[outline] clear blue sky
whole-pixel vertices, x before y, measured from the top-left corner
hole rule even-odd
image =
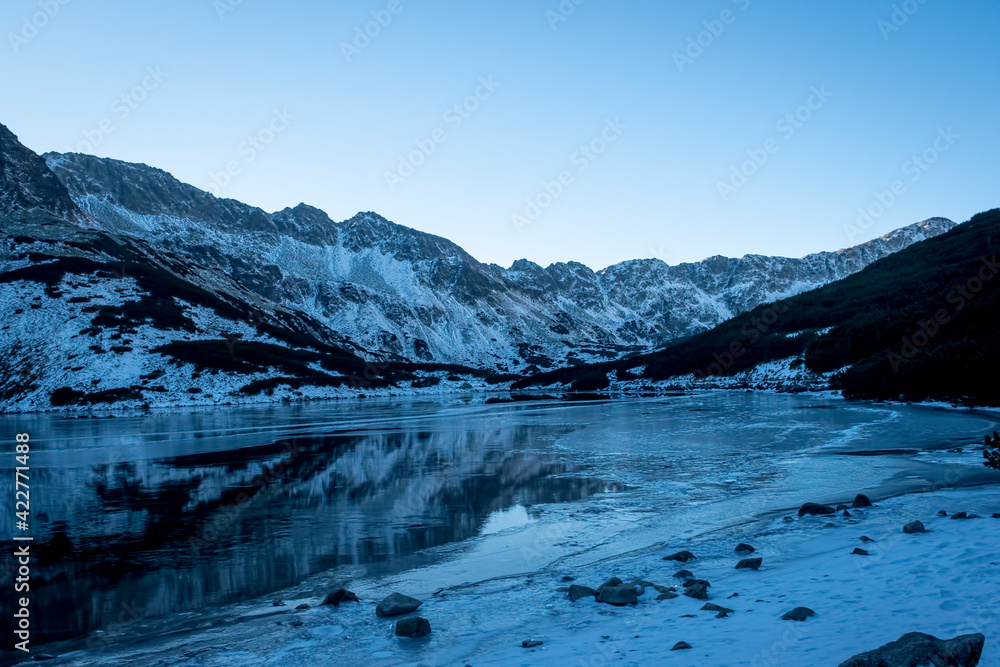
[[[130,4],[99,0],[10,0],[2,18],[0,120],[36,152],[76,150],[154,165],[185,181],[272,211],[303,202],[325,209],[336,221],[370,209],[402,224],[449,238],[480,259],[506,266],[521,256],[542,264],[576,259],[596,269],[627,259],[658,256],[672,264],[722,254],[760,253],[792,256],[844,247],[937,214],[960,221],[1000,203],[997,185],[1000,3],[988,0],[857,0],[765,3],[761,0],[677,2],[586,0],[563,18],[559,1],[354,0],[331,3],[191,0]],[[895,180],[899,196],[861,228],[845,231]],[[406,178],[386,179],[419,144],[436,146]],[[374,12],[387,26],[369,25],[370,41],[355,40]],[[747,165],[745,183],[731,175],[754,154],[764,165]],[[452,109],[478,90],[480,97],[460,114]],[[927,150],[935,162],[921,166],[907,161]],[[548,206],[530,220],[527,198]],[[692,39],[705,45],[678,64]],[[796,111],[806,120],[779,124]],[[600,155],[577,153],[591,142]]]

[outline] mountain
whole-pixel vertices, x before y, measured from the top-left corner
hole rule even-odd
[[[690,339],[674,342],[655,352],[613,362],[543,374],[515,383],[517,387],[565,384],[579,389],[717,386],[793,386],[803,380],[819,380],[817,388],[840,389],[846,397],[870,399],[945,400],[959,403],[1000,405],[1000,262],[1000,208],[979,214],[945,234],[915,244],[874,263],[858,273],[809,292],[758,307]]]
[[[210,195],[149,166],[74,154],[35,155],[0,125],[0,171],[4,185],[0,202],[0,410],[12,411],[100,405],[123,407],[214,404],[348,395],[430,388],[442,391],[483,387],[543,371],[636,355],[702,331],[773,298],[794,295],[858,271],[870,263],[955,226],[936,217],[851,249],[794,259],[751,256],[670,266],[658,260],[632,260],[595,272],[580,263],[558,263],[545,268],[521,259],[507,269],[479,262],[450,241],[398,225],[370,212],[336,223],[318,209],[303,204],[274,213]]]
[[[368,357],[396,361],[444,363],[521,373],[619,357],[708,329],[763,302],[803,292],[848,275],[915,242],[945,232],[955,224],[943,218],[930,219],[853,248],[794,259],[749,255],[739,259],[712,257],[702,262],[672,266],[655,259],[623,262],[597,272],[579,263],[556,263],[545,268],[522,259],[507,269],[479,262],[450,241],[390,222],[373,213],[361,213],[345,222],[333,222],[323,211],[303,204],[271,214],[233,200],[219,199],[151,167],[76,154],[46,154],[47,165],[67,188],[75,204],[101,223],[103,230],[138,239],[182,257],[189,264],[225,273],[259,296],[314,317]]]

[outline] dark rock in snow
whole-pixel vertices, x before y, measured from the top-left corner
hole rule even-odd
[[[962,511],[963,512],[957,512],[950,517],[950,518],[954,520],[959,519],[965,519],[969,518],[966,512]]]
[[[304,603],[295,607],[295,610],[301,611],[302,610],[306,610],[310,608],[310,604]]]
[[[836,510],[832,507],[825,505],[810,502],[802,505],[798,511],[798,516],[801,517],[807,515],[826,515],[835,514]]]
[[[422,603],[421,601],[411,597],[396,592],[391,594],[382,600],[376,607],[376,615],[380,617],[389,617],[408,613],[416,610]]]
[[[852,555],[856,555],[867,556],[871,555],[869,552],[863,549],[859,548],[855,548],[852,552]]]
[[[845,510],[842,512],[842,516],[848,518],[850,518],[851,515],[849,511]]]
[[[916,520],[911,522],[904,525],[902,529],[904,533],[925,533],[926,531],[925,526],[918,520]]]
[[[598,594],[597,601],[617,606],[623,606],[629,604],[637,604],[638,600],[637,591],[635,587],[630,585],[622,585],[618,586],[608,586],[603,588]]]
[[[991,518],[1000,519],[1000,513],[993,513]]]
[[[797,607],[792,610],[784,614],[781,618],[782,620],[797,621],[804,621],[808,618],[817,615],[814,611],[806,607]]]
[[[871,501],[866,495],[862,494],[858,494],[855,498],[852,504],[852,508],[858,508],[871,507],[872,505]]]
[[[734,549],[734,552],[739,554],[746,553],[751,553],[755,552],[755,548],[749,544],[741,543]]]
[[[696,582],[691,586],[687,587],[684,593],[685,596],[701,600],[708,600],[708,584],[700,582]]]
[[[532,648],[543,645],[544,642],[539,640],[523,640],[521,644],[523,648]]]
[[[683,579],[690,579],[694,578],[694,574],[684,568],[674,573],[673,577]]]
[[[663,560],[671,560],[678,561],[684,563],[690,560],[697,559],[690,551],[681,551],[671,555],[664,557]]]
[[[690,649],[693,647],[686,642],[682,641],[678,641],[672,648],[671,651]]]
[[[422,617],[410,617],[397,621],[395,629],[396,636],[411,638],[420,638],[431,634],[431,626],[428,620]]]
[[[860,540],[863,542],[874,542],[875,540],[866,536],[861,536]]]
[[[564,575],[561,579],[561,581],[566,582],[570,582],[575,580],[575,578],[571,576],[567,575]]]
[[[904,635],[897,640],[874,650],[857,655],[840,664],[839,667],[907,667],[921,665],[933,665],[937,667],[975,667],[979,662],[985,641],[984,635],[979,633],[962,635],[950,640],[941,640],[923,633],[911,632]]]
[[[280,600],[275,600],[272,602],[272,606],[277,607],[279,607],[286,606],[285,602],[279,599]]]
[[[701,611],[723,612],[728,614],[730,613],[734,613],[734,610],[711,603],[707,603],[701,607]]]
[[[706,580],[700,579],[692,579],[684,582],[682,587],[689,588],[697,585],[701,585],[707,587],[711,586],[710,582]]]
[[[599,592],[589,587],[574,584],[570,586],[568,590],[570,601],[575,602],[582,598],[590,596],[595,597]]]
[[[755,558],[748,558],[740,560],[736,565],[734,569],[747,569],[758,570],[762,563],[762,557],[757,557]]]
[[[947,512],[944,510],[940,510],[937,512],[938,516],[947,516]]]
[[[656,599],[657,601],[666,600],[672,599],[678,597],[677,593],[673,591],[664,591],[659,594]]]
[[[321,604],[321,605],[332,605],[336,607],[342,602],[361,602],[354,593],[342,588],[334,591],[327,595]]]

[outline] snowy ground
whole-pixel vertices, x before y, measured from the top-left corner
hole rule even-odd
[[[585,553],[535,572],[462,584],[449,560],[382,580],[354,580],[349,587],[363,599],[337,608],[316,606],[335,583],[319,579],[287,594],[285,607],[273,607],[269,599],[222,610],[222,616],[197,632],[168,635],[145,643],[66,655],[56,665],[177,665],[192,666],[342,664],[361,665],[588,665],[833,666],[857,653],[880,646],[912,630],[946,638],[979,631],[987,636],[981,665],[1000,665],[1000,519],[989,517],[1000,509],[996,486],[965,489],[945,489],[885,499],[872,508],[851,511],[851,516],[791,518],[774,516],[752,523],[718,529],[689,540],[669,540],[647,547],[640,544],[618,544],[619,556],[589,561]],[[662,585],[679,585],[672,573],[684,567],[711,583],[710,602],[735,610],[727,619],[699,609],[705,602],[684,597],[656,602],[656,592],[648,588],[637,606],[614,607],[585,598],[573,604],[559,589],[565,575],[593,588],[613,575],[627,581],[637,577]],[[428,639],[414,640],[394,637],[394,620],[375,617],[374,603],[394,590],[425,600],[418,613],[429,620],[434,630]],[[764,560],[760,571],[735,570],[737,542],[750,542]],[[804,622],[781,621],[780,616],[798,605],[814,609],[816,616]],[[685,548],[699,557],[684,565],[661,557]],[[985,518],[955,520],[937,515],[938,510],[975,512]],[[919,518],[930,532],[923,534],[902,534],[902,524]],[[534,649],[521,648],[523,639],[545,642]],[[679,640],[691,644],[692,650],[670,651]],[[871,556],[851,555],[855,546],[867,549]],[[306,611],[293,610],[303,602],[312,606]],[[862,534],[876,540],[863,544]]]

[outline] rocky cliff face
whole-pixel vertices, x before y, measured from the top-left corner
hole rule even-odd
[[[507,269],[479,262],[450,241],[390,222],[374,213],[361,213],[344,222],[333,222],[323,211],[303,204],[271,214],[232,200],[218,199],[155,168],[76,154],[46,154],[47,164],[68,190],[75,204],[97,221],[105,231],[131,237],[170,252],[205,271],[225,273],[251,292],[286,308],[308,313],[371,358],[459,364],[505,372],[521,372],[610,358],[703,331],[756,305],[812,289],[854,273],[880,258],[953,228],[954,222],[933,218],[853,248],[795,259],[750,255],[740,258],[713,257],[701,262],[672,266],[655,259],[623,262],[596,272],[579,263],[559,263],[544,267],[522,259]]]

